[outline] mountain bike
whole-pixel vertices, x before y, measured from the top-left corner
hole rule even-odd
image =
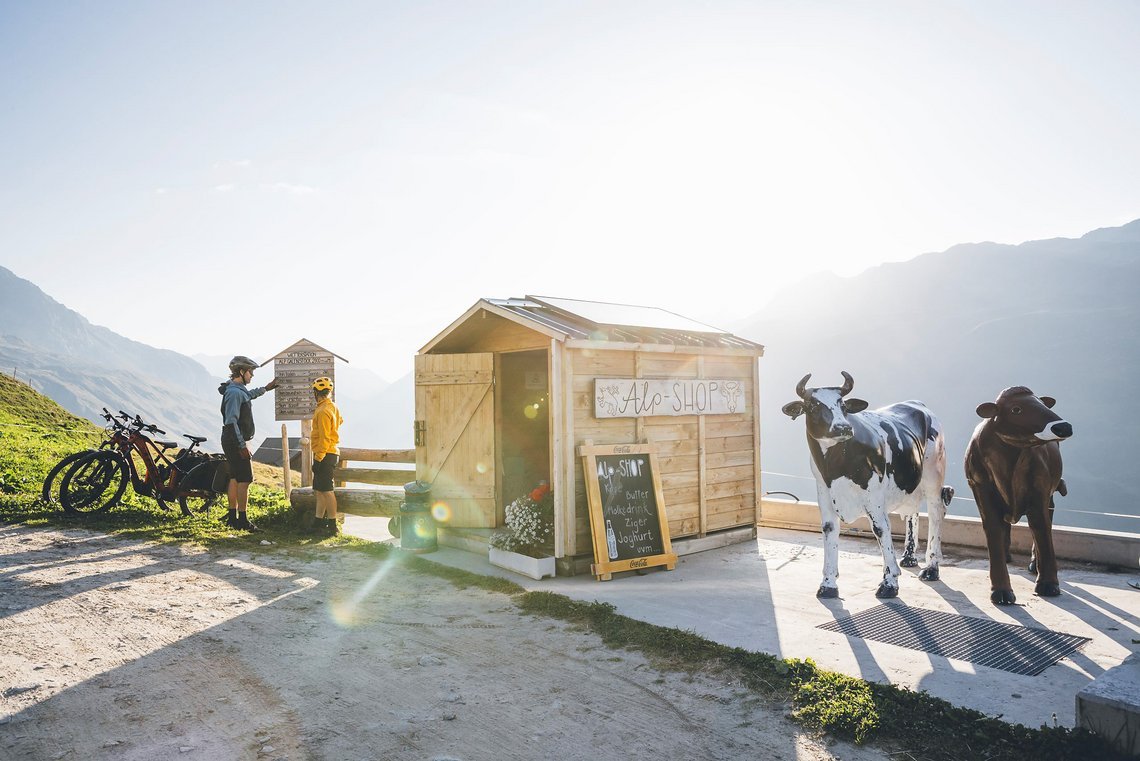
[[[165,435],[165,431],[145,422],[137,415],[132,419],[120,410],[120,415],[130,422],[110,418],[110,436],[104,447],[74,460],[64,475],[60,489],[60,503],[65,511],[75,513],[102,512],[119,503],[129,482],[137,494],[154,498],[163,509],[171,509],[168,502],[176,499],[184,516],[208,511],[228,485],[228,471],[221,456],[206,454],[196,449],[206,438],[183,434],[192,443],[172,458],[169,452],[177,443],[152,439],[148,434]]]
[[[43,502],[48,503],[59,501],[54,493],[57,479],[77,462],[86,458],[98,451],[109,448],[112,443],[113,433],[121,424],[109,410],[103,407],[101,415],[106,421],[104,439],[98,446],[72,453],[61,459],[49,472],[45,478],[41,490],[41,498]],[[120,410],[119,416],[125,422],[130,422],[130,416]]]

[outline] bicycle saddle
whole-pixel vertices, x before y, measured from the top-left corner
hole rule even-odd
[[[158,446],[164,449],[174,448],[178,446],[176,442],[154,441],[153,443]]]
[[[208,440],[206,437],[201,437],[185,434],[182,435],[188,439],[194,444],[199,444]]]

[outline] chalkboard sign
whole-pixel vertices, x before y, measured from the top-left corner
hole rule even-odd
[[[591,524],[595,561],[591,572],[601,580],[610,580],[612,573],[664,565],[669,571],[675,567],[676,555],[672,552],[655,454],[648,445],[579,446],[583,462]]]

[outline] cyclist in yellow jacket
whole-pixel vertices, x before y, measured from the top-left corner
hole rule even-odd
[[[340,411],[331,398],[333,383],[330,378],[321,376],[313,382],[312,387],[317,404],[313,414],[311,441],[313,460],[313,488],[316,499],[315,517],[317,530],[334,536],[338,531],[337,518],[337,503],[334,489],[333,472],[339,462],[339,428],[343,421]]]

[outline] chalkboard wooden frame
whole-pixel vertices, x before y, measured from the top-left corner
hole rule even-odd
[[[578,446],[578,453],[582,458],[595,561],[591,567],[591,573],[601,581],[611,580],[613,573],[665,565],[666,571],[675,569],[677,557],[672,550],[655,447],[644,444]],[[646,455],[652,480],[652,489],[656,516],[652,528],[659,532],[660,552],[611,560],[607,545],[605,505],[598,473],[598,458],[625,455]]]

